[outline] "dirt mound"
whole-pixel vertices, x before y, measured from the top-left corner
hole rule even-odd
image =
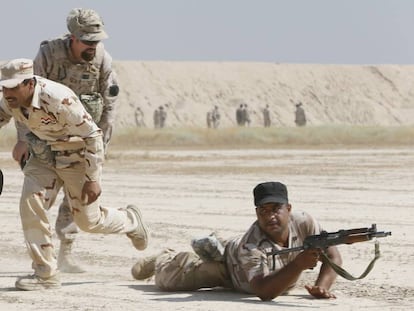
[[[206,126],[206,113],[218,104],[221,114],[221,127],[236,126],[235,113],[236,109],[242,102],[248,105],[252,121],[251,126],[262,126],[263,122],[262,110],[268,103],[271,111],[272,126],[294,126],[295,103],[302,102],[307,115],[309,125],[377,125],[382,126],[414,124],[414,93],[411,88],[414,83],[414,66],[398,65],[363,66],[359,65],[322,65],[300,64],[208,62],[159,62],[115,61],[114,65],[119,77],[122,89],[118,107],[117,125],[121,127],[135,125],[135,108],[140,107],[144,114],[144,122],[147,127],[153,127],[153,111],[160,106],[164,106],[168,113],[166,126]]]

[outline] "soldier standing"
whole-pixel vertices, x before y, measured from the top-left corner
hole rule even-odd
[[[264,126],[265,127],[270,127],[271,124],[270,115],[269,105],[267,104],[265,108],[263,110]]]
[[[244,104],[243,113],[243,125],[246,126],[250,126],[251,119],[250,118],[250,113],[248,107],[248,105],[246,104]]]
[[[243,111],[243,104],[239,104],[241,105],[236,109],[236,121],[238,126],[242,126],[244,125],[243,114],[244,114]]]
[[[217,104],[212,111],[211,116],[213,128],[217,129],[220,123],[221,116]]]
[[[71,10],[67,18],[67,27],[70,33],[58,38],[42,42],[34,63],[34,70],[35,74],[66,85],[74,91],[103,133],[103,141],[105,154],[111,137],[115,114],[115,102],[118,96],[119,89],[115,73],[112,67],[112,59],[101,41],[109,37],[104,30],[104,24],[97,12],[89,9],[76,8]],[[58,258],[58,266],[61,271],[72,273],[84,272],[83,268],[76,263],[72,255],[72,248],[76,233],[79,231],[73,220],[72,214],[66,196],[60,206],[56,222],[56,232],[61,242]],[[27,129],[18,125],[18,141],[13,152],[14,159],[19,162],[22,157],[28,158],[27,140],[25,136]]]
[[[306,118],[305,112],[303,108],[302,109],[302,104],[300,101],[297,105],[296,103],[295,118],[295,122],[297,126],[305,126],[307,121]]]
[[[164,128],[165,126],[166,119],[167,117],[167,113],[162,105],[161,107],[160,105],[159,110],[159,126],[160,128]]]
[[[147,126],[145,124],[144,117],[144,113],[140,107],[138,106],[135,110],[135,118],[136,126],[139,127],[143,127]]]
[[[160,128],[160,111],[157,107],[154,111],[153,116],[154,128]]]
[[[208,111],[206,114],[206,118],[207,128],[211,128],[212,126],[212,111]]]
[[[3,93],[3,99],[0,103],[0,128],[4,126],[12,119],[25,125],[37,139],[38,145],[31,149],[31,154],[24,168],[24,181],[20,201],[20,215],[26,246],[32,261],[33,275],[21,277],[16,281],[16,287],[23,290],[38,290],[59,288],[61,284],[54,247],[52,241],[52,232],[48,216],[48,212],[52,206],[61,188],[64,187],[74,222],[84,231],[92,233],[111,234],[127,234],[136,249],[141,250],[147,248],[149,232],[143,221],[140,210],[133,204],[121,209],[107,208],[100,203],[101,188],[100,184],[104,150],[102,131],[96,124],[81,102],[78,96],[69,88],[64,85],[33,74],[33,60],[25,59],[15,59],[2,66],[0,83]]]

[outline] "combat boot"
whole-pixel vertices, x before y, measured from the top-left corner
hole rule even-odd
[[[27,291],[32,291],[50,289],[57,289],[61,287],[61,283],[60,280],[59,275],[55,275],[51,277],[47,278],[42,278],[38,276],[34,275],[29,275],[27,276],[21,277],[16,281],[15,286],[16,288]]]
[[[132,276],[137,280],[143,280],[148,278],[154,275],[155,271],[155,267],[156,259],[162,255],[172,251],[174,250],[169,249],[165,249],[159,253],[154,255],[141,258],[134,264],[131,270]]]
[[[61,241],[60,246],[57,263],[58,267],[58,268],[61,272],[72,273],[82,273],[86,271],[77,263],[73,257],[72,252],[73,240],[65,240]]]
[[[134,231],[127,233],[127,235],[131,240],[135,248],[139,250],[143,250],[147,248],[149,236],[149,230],[145,223],[144,224],[143,219],[140,211],[138,207],[134,205],[129,205],[125,208],[135,216],[137,223],[137,227]]]

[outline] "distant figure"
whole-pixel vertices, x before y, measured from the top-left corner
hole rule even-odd
[[[264,127],[270,127],[271,124],[270,115],[269,105],[265,105],[267,106],[263,109]]]
[[[250,113],[248,107],[248,105],[246,104],[244,104],[244,109],[243,107],[242,114],[243,126],[250,126],[251,119],[250,118]]]
[[[153,119],[154,124],[154,128],[160,128],[160,111],[158,108],[154,110]]]
[[[212,111],[211,113],[211,117],[213,128],[218,128],[218,127],[220,123],[220,117],[221,119],[220,113],[218,109],[218,108],[217,104]]]
[[[244,125],[243,114],[243,104],[239,104],[241,105],[236,109],[236,121],[238,126],[242,126]]]
[[[300,101],[297,105],[296,103],[295,120],[295,122],[297,126],[305,126],[306,124],[306,117],[304,109],[302,108],[302,104]]]
[[[206,115],[206,119],[207,127],[210,128],[212,127],[212,112],[210,111],[208,111]]]
[[[160,106],[159,109],[159,126],[160,128],[164,128],[165,126],[165,124],[167,116],[167,112],[165,111],[163,106]]]
[[[145,127],[144,114],[140,107],[137,107],[135,111],[135,118],[136,126],[139,127]]]

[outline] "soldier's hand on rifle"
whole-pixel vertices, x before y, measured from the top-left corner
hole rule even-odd
[[[23,141],[18,141],[14,147],[12,153],[13,159],[18,162],[20,163],[22,160],[25,161],[27,160],[29,156],[29,152],[27,143]]]
[[[305,288],[308,290],[309,294],[316,298],[336,298],[336,296],[323,287],[314,285],[314,286],[309,285],[305,285]]]
[[[312,269],[316,266],[319,260],[320,250],[318,249],[309,249],[302,251],[294,260],[295,263],[301,270]]]
[[[97,200],[101,193],[101,188],[98,182],[94,181],[86,181],[84,185],[82,191],[82,196],[81,198],[82,202],[89,205]]]

